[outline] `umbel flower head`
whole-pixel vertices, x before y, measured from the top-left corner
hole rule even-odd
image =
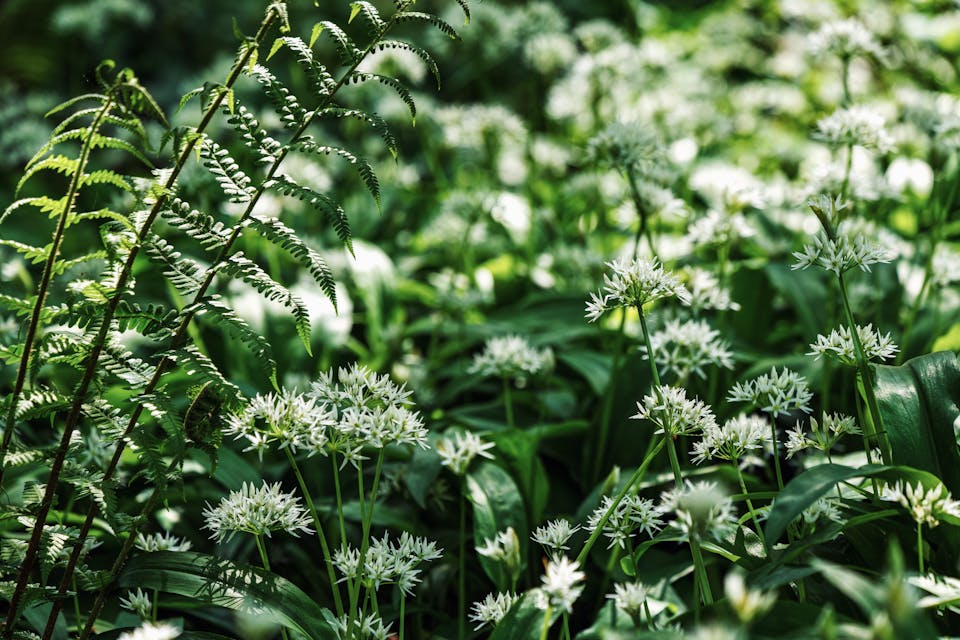
[[[626,172],[634,172],[635,178],[644,177],[666,164],[667,160],[666,152],[653,127],[634,122],[615,122],[608,125],[588,141],[586,155],[589,162],[603,168],[611,168]]]
[[[179,538],[168,532],[144,535],[143,533],[138,533],[135,539],[135,547],[148,552],[165,551],[183,552],[189,550],[192,545],[188,540]]]
[[[687,398],[685,389],[681,387],[660,386],[655,388],[654,393],[644,397],[642,401],[637,403],[638,413],[632,416],[631,419],[649,420],[658,427],[656,434],[667,434],[672,437],[699,433],[716,426],[715,416],[708,406],[700,400]]]
[[[696,313],[703,310],[730,311],[737,311],[741,308],[740,304],[732,300],[729,289],[720,286],[719,279],[713,273],[698,267],[688,269],[686,286],[690,293],[691,299],[690,306]]]
[[[833,330],[828,336],[818,335],[816,342],[810,345],[812,351],[807,355],[815,355],[817,359],[824,355],[838,360],[843,364],[853,367],[856,363],[856,352],[852,335],[848,327],[842,326]],[[857,325],[856,329],[867,360],[885,360],[894,356],[899,349],[893,342],[890,334],[882,335],[873,328],[871,323],[865,326]]]
[[[610,541],[608,548],[618,546],[622,549],[626,548],[626,543],[636,531],[640,531],[651,537],[661,530],[664,523],[661,517],[664,511],[652,500],[635,496],[626,496],[611,510],[613,499],[609,496],[604,496],[599,505],[588,518],[585,529],[592,532],[599,527],[604,516],[609,511],[606,522],[602,526],[603,533]]]
[[[244,483],[239,491],[233,491],[216,507],[212,507],[208,504],[203,513],[206,523],[203,528],[209,529],[214,540],[218,542],[228,540],[237,532],[244,532],[259,536],[264,535],[270,536],[272,531],[284,531],[297,537],[300,532],[310,533],[310,515],[301,507],[299,498],[293,493],[283,493],[279,482],[271,485],[265,482],[262,487],[256,488],[252,484]]]
[[[937,526],[944,515],[948,515],[955,518],[960,517],[960,503],[954,500],[943,484],[939,483],[933,488],[927,489],[919,481],[915,486],[900,481],[895,485],[887,485],[881,497],[885,500],[899,503],[907,509],[918,524],[925,524],[932,528]]]
[[[792,253],[796,261],[791,268],[795,270],[808,268],[816,265],[840,275],[854,268],[858,268],[869,273],[871,264],[889,263],[894,257],[888,249],[878,244],[868,241],[861,233],[854,236],[841,234],[831,238],[822,232],[814,236],[812,244],[804,245],[803,251]]]
[[[585,573],[579,570],[579,563],[564,557],[548,562],[545,574],[542,578],[542,586],[535,591],[535,605],[542,610],[552,609],[553,611],[572,612],[573,605],[583,590],[583,586],[578,586],[585,578]]]
[[[436,560],[442,556],[442,550],[437,547],[435,543],[424,538],[415,537],[404,531],[396,542],[390,541],[387,533],[381,539],[373,538],[360,566],[361,556],[359,549],[348,546],[335,551],[333,558],[334,565],[345,580],[358,580],[369,588],[377,591],[383,584],[396,584],[405,595],[411,595],[415,586],[421,581],[419,576],[421,571],[418,567],[421,563]]]
[[[795,429],[787,431],[786,449],[788,458],[808,448],[813,448],[829,454],[834,445],[845,435],[850,434],[858,435],[862,432],[852,417],[841,414],[829,414],[824,411],[820,423],[814,418],[810,418],[810,433],[805,433],[798,422]]]
[[[852,18],[844,20],[824,23],[818,31],[808,35],[808,49],[811,54],[818,56],[826,54],[831,54],[843,59],[849,59],[853,57],[872,57],[882,61],[885,56],[885,52],[872,33],[858,20]]]
[[[609,599],[613,600],[615,607],[628,615],[632,620],[635,625],[639,627],[642,623],[644,612],[644,608],[647,601],[649,588],[644,584],[637,582],[631,583],[617,583],[614,587],[614,592],[605,596]]]
[[[586,306],[586,317],[590,322],[594,322],[611,309],[627,307],[641,307],[646,304],[663,298],[676,297],[684,304],[690,304],[691,296],[678,277],[667,271],[655,260],[619,258],[606,264],[613,272],[604,276],[604,285],[600,292],[591,294],[591,299]]]
[[[455,475],[463,476],[474,458],[478,456],[490,459],[494,457],[487,451],[494,447],[494,443],[486,443],[477,435],[471,432],[456,432],[453,440],[447,437],[440,438],[436,446],[436,450],[442,465],[450,469]]]
[[[519,387],[524,387],[528,378],[548,373],[554,368],[554,357],[551,349],[534,349],[526,339],[518,335],[508,335],[506,336],[490,338],[486,343],[483,352],[475,356],[474,360],[467,372],[477,373],[483,376],[493,376],[512,380]]]
[[[884,153],[893,149],[894,143],[893,139],[885,127],[886,123],[882,115],[868,107],[860,105],[854,105],[849,107],[837,109],[834,113],[821,119],[817,123],[817,131],[815,136],[830,146],[838,148],[857,145],[869,149],[873,149]]]
[[[661,498],[662,507],[665,512],[673,511],[676,517],[670,524],[676,527],[688,537],[695,536],[701,539],[711,537],[720,541],[736,528],[737,520],[732,500],[715,482],[707,481],[692,482],[687,480],[684,485],[664,493]]]
[[[480,555],[502,564],[506,573],[514,583],[518,579],[523,568],[519,538],[512,526],[500,531],[491,539],[485,538],[484,543],[476,548],[476,552]]]
[[[714,458],[736,462],[749,452],[764,447],[771,437],[770,423],[764,418],[756,415],[742,415],[730,419],[721,427],[713,425],[703,430],[703,439],[695,443],[692,451],[694,461],[698,463]]]
[[[275,444],[280,449],[288,448],[294,453],[305,448],[311,455],[323,451],[328,439],[327,428],[335,423],[337,413],[329,406],[303,394],[285,390],[280,393],[259,394],[252,399],[241,412],[228,418],[225,434],[247,441],[248,445],[243,451],[256,451],[261,460],[265,451]]]
[[[775,366],[770,372],[743,383],[738,382],[728,392],[727,400],[733,402],[746,402],[776,418],[779,415],[797,409],[807,413],[811,410],[809,404],[813,396],[809,389],[805,378],[785,367],[780,372]]]
[[[679,380],[686,380],[692,373],[702,378],[706,378],[705,367],[710,366],[733,369],[733,355],[728,344],[719,337],[720,333],[703,320],[692,320],[686,321],[670,320],[662,329],[651,333],[650,340],[655,359],[663,374],[674,373]],[[644,357],[648,355],[644,346]]]
[[[499,623],[510,609],[520,598],[520,595],[510,592],[505,593],[489,594],[481,601],[473,603],[469,617],[471,621],[477,623],[475,630],[478,630],[489,624],[494,626]]]
[[[134,630],[125,632],[120,635],[118,640],[173,640],[179,636],[181,632],[177,627],[165,622],[146,622]]]
[[[537,528],[532,535],[531,539],[538,544],[553,558],[558,558],[563,555],[563,552],[569,550],[568,542],[574,533],[580,529],[579,525],[573,527],[568,520],[560,518]]]

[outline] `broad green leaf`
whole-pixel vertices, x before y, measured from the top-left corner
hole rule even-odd
[[[814,270],[792,270],[788,264],[771,263],[765,266],[765,272],[773,288],[785,298],[796,313],[803,328],[802,335],[812,338],[830,324],[827,314],[828,293],[820,274]]]
[[[230,561],[195,552],[169,552],[165,551],[139,555],[128,562],[117,583],[118,587],[151,589],[190,597],[207,604],[242,611],[256,611],[258,615],[294,630],[309,638],[321,640],[337,638],[336,634],[326,621],[323,609],[298,587],[281,577],[264,570],[236,564]]]
[[[526,556],[528,529],[525,517],[525,511],[519,488],[507,472],[492,463],[485,463],[475,467],[466,477],[468,496],[473,505],[475,546],[480,546],[484,544],[485,539],[492,539],[501,531],[513,526],[519,540],[521,562]],[[508,590],[509,585],[501,563],[492,561],[484,556],[478,556],[481,566],[502,591]]]
[[[571,368],[584,378],[598,396],[603,395],[609,384],[611,372],[612,358],[608,355],[586,350],[578,350],[576,351],[566,351],[558,354],[557,359]]]
[[[529,432],[515,429],[492,434],[489,439],[496,444],[495,451],[506,461],[515,480],[519,486],[525,502],[528,521],[532,523],[539,522],[545,508],[549,491],[549,478],[537,452],[538,441],[535,435]]]
[[[891,444],[894,462],[930,472],[940,478],[953,495],[960,495],[960,459],[954,425],[960,417],[960,363],[954,352],[940,352],[914,358],[899,366],[877,366],[875,387],[880,410]]]

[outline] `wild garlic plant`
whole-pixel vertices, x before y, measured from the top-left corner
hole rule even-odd
[[[70,100],[52,113],[73,109],[28,167],[20,186],[42,170],[64,174],[69,183],[64,196],[39,195],[20,199],[7,209],[3,218],[33,208],[57,219],[52,243],[42,249],[18,243],[15,250],[45,264],[38,291],[4,298],[4,305],[30,318],[24,342],[6,353],[19,366],[13,393],[5,399],[5,425],[0,453],[7,468],[52,454],[40,501],[25,509],[28,545],[20,550],[15,578],[5,590],[10,601],[3,635],[11,638],[26,607],[53,596],[42,637],[49,638],[87,550],[88,535],[98,514],[126,536],[110,570],[94,584],[99,593],[85,618],[73,621],[83,639],[90,634],[105,603],[107,590],[124,566],[144,520],[177,483],[190,446],[208,451],[215,462],[224,411],[239,403],[239,391],[196,339],[196,323],[217,326],[250,349],[266,382],[277,388],[277,366],[270,343],[229,306],[218,291],[231,281],[241,282],[288,309],[305,350],[310,353],[310,315],[301,299],[237,246],[242,236],[257,235],[310,274],[324,294],[336,303],[333,275],[325,260],[284,221],[258,214],[258,206],[268,194],[302,200],[322,216],[338,241],[352,251],[349,218],[336,197],[300,183],[282,171],[287,158],[335,155],[354,165],[378,206],[381,186],[368,161],[328,140],[319,123],[353,120],[372,126],[395,157],[398,144],[382,118],[368,110],[343,106],[349,85],[377,82],[395,91],[415,116],[415,106],[407,88],[397,79],[360,69],[373,51],[386,48],[408,50],[437,69],[426,50],[391,36],[404,23],[429,23],[453,38],[457,33],[442,18],[412,9],[413,1],[395,3],[385,15],[369,2],[353,2],[350,20],[365,25],[359,44],[339,25],[322,19],[313,26],[309,41],[294,35],[284,2],[270,2],[255,35],[243,37],[233,66],[224,81],[189,92],[181,102],[181,109],[194,97],[201,101],[200,122],[171,129],[165,138],[174,147],[171,165],[138,182],[110,168],[90,168],[95,149],[121,149],[150,166],[141,113],[166,123],[159,107],[128,69],[109,79],[98,70],[102,92]],[[63,484],[72,487],[76,498],[91,496],[90,505],[78,529],[70,528],[56,544],[71,550],[54,589],[43,586],[51,572],[47,519]],[[231,218],[192,207],[180,185],[180,176],[195,152],[238,214]],[[128,445],[134,447],[149,496],[140,515],[115,512],[117,479]],[[76,462],[76,436],[81,428],[117,442],[104,468],[86,468]],[[80,224],[98,225],[104,248],[78,257],[59,255],[67,231]],[[48,416],[65,418],[54,431],[60,445],[21,442],[17,435],[29,421]],[[180,302],[175,308],[139,300],[137,285],[147,272],[169,286]],[[265,65],[287,55],[310,89],[299,97]],[[102,186],[135,194],[97,211],[85,211],[84,193]],[[240,99],[256,84],[275,111],[269,130]],[[71,389],[57,387],[54,378],[35,376],[41,367],[79,370]],[[96,277],[55,288],[54,277],[91,262]],[[330,39],[340,59],[323,63],[315,46],[321,35]],[[238,145],[212,137],[212,121],[223,117]],[[122,332],[133,331],[148,348],[148,357],[135,355]],[[261,169],[245,169],[233,157],[238,152],[255,157]],[[260,528],[251,526],[266,565],[260,536],[275,527],[266,520]],[[416,431],[416,417],[395,408],[396,418]],[[107,127],[131,131],[135,143],[105,133]],[[272,490],[257,503],[263,506],[284,496]],[[126,388],[120,398],[104,393],[119,383]],[[253,488],[246,487],[236,500],[255,499]],[[73,143],[81,148],[73,157],[59,151]],[[352,616],[360,586],[351,584]],[[389,443],[398,430],[375,435]],[[181,404],[184,396],[191,402],[184,414]],[[155,272],[145,271],[147,257]]]

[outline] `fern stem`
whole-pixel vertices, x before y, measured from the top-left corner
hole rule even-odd
[[[166,200],[164,195],[157,197],[138,233],[137,242],[132,246],[116,283],[116,292],[107,303],[97,335],[93,342],[82,379],[75,392],[75,398],[67,418],[61,443],[53,460],[45,492],[18,577],[4,628],[3,639],[8,640],[12,637],[19,604],[36,560],[45,520],[51,506],[72,434],[80,420],[83,402],[95,376],[99,359],[117,308],[126,291],[139,250]],[[207,128],[220,107],[226,94],[236,82],[254,50],[255,46],[248,46],[232,69],[224,85],[226,91],[221,91],[208,107],[195,131],[198,135]],[[169,193],[190,157],[199,135],[186,143],[163,187],[163,193]],[[138,404],[123,436],[119,440],[110,466],[104,476],[104,482],[109,481],[125,447],[125,440],[139,419],[143,406]],[[63,594],[69,586],[72,575],[86,538],[85,533],[75,543],[68,567],[60,584],[59,595]],[[259,45],[278,16],[275,8],[271,5],[254,38],[254,42]],[[43,640],[49,640],[52,629],[49,620],[54,620],[62,607],[63,598],[55,598],[48,620],[49,633],[44,633]],[[82,528],[88,532],[97,508],[92,505]],[[160,363],[153,378],[158,382],[162,371]],[[121,554],[117,561],[125,560],[125,554]]]
[[[0,444],[0,488],[3,484],[6,457],[13,435],[19,398],[25,384],[30,361],[41,321],[40,317],[48,294],[55,266],[70,215],[73,211],[79,194],[81,180],[88,162],[95,138],[105,117],[109,114],[114,104],[114,97],[112,91],[107,94],[107,100],[98,111],[90,126],[82,146],[76,169],[71,177],[61,213],[53,236],[49,255],[45,263],[24,341],[24,345],[13,390],[7,400],[9,404],[4,424],[2,440]]]

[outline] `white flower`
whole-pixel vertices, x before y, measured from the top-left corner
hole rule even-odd
[[[840,414],[827,414],[825,411],[822,415],[822,425],[814,418],[810,418],[810,434],[804,433],[798,421],[796,428],[787,432],[786,450],[788,458],[805,449],[812,448],[828,453],[843,436],[849,434],[860,434],[861,432],[853,417]]]
[[[579,564],[575,561],[571,561],[564,556],[556,560],[548,561],[545,574],[542,578],[542,587],[536,591],[536,606],[543,610],[551,609],[571,613],[573,605],[583,590],[583,586],[576,586],[585,579],[585,573],[579,570]]]
[[[834,358],[846,365],[851,366],[856,365],[856,352],[852,336],[848,327],[842,325],[837,329],[832,330],[829,336],[818,335],[816,342],[810,345],[812,351],[807,355],[815,355],[817,359],[824,355]],[[867,361],[876,359],[883,360],[892,358],[899,349],[893,342],[890,334],[882,335],[873,329],[872,323],[865,326],[857,325],[857,333],[863,348]]]
[[[390,628],[392,624],[384,624],[381,618],[374,613],[360,615],[359,619],[355,616],[345,614],[336,620],[335,632],[340,640],[388,640],[391,636]]]
[[[168,532],[146,535],[142,533],[138,533],[134,543],[137,548],[147,552],[168,551],[182,552],[187,551],[191,548],[191,544],[188,540],[179,538]]]
[[[702,378],[706,378],[705,366],[712,366],[733,369],[733,354],[727,343],[719,338],[720,333],[703,320],[691,320],[684,322],[672,320],[662,329],[651,333],[650,340],[655,359],[664,374],[672,372],[681,380],[685,380],[692,372]],[[644,346],[644,356],[648,355]]]
[[[770,424],[765,418],[755,415],[740,415],[729,420],[721,427],[712,425],[703,431],[703,439],[695,444],[692,452],[694,462],[698,463],[715,458],[737,462],[749,451],[760,449],[770,440],[771,434]]]
[[[494,443],[486,443],[477,435],[471,432],[456,432],[454,436],[454,440],[444,437],[439,440],[436,446],[436,452],[441,460],[441,464],[447,467],[456,475],[463,476],[474,458],[478,456],[486,458],[494,459],[488,450],[494,447]]]
[[[735,529],[737,520],[733,503],[729,496],[721,490],[717,483],[709,481],[692,482],[687,480],[684,485],[666,492],[661,496],[662,510],[673,511],[676,517],[670,524],[676,527],[688,537],[695,535],[700,538],[711,537],[719,541]]]
[[[680,387],[660,386],[655,389],[653,394],[645,396],[642,402],[637,403],[638,413],[632,416],[631,419],[647,419],[657,426],[656,434],[667,434],[672,437],[680,435],[688,435],[702,432],[716,424],[714,414],[708,406],[699,400],[686,398],[686,389]]]
[[[690,307],[695,311],[710,309],[720,311],[737,311],[741,308],[739,303],[732,301],[729,290],[720,286],[718,278],[707,270],[698,267],[694,267],[688,270],[686,286],[691,294]]]
[[[232,435],[237,439],[245,439],[249,444],[243,451],[256,451],[261,460],[265,451],[274,443],[280,450],[288,448],[294,453],[300,449],[305,449],[311,453],[323,452],[328,439],[327,428],[336,422],[336,413],[333,409],[305,395],[285,390],[279,394],[256,395],[241,412],[230,416],[224,431],[225,435]]]
[[[814,236],[812,244],[804,245],[803,251],[793,253],[796,262],[791,269],[805,269],[816,264],[827,270],[839,275],[856,267],[869,273],[871,264],[888,263],[895,257],[886,247],[869,241],[861,233],[855,236],[839,235],[831,240],[822,232]]]
[[[604,275],[604,286],[600,292],[591,294],[591,301],[586,304],[586,317],[591,322],[595,322],[608,310],[625,307],[641,307],[649,302],[670,297],[676,297],[684,304],[690,304],[690,294],[676,276],[666,271],[657,260],[629,260],[620,258],[606,264],[614,273]]]
[[[609,124],[589,140],[586,151],[587,159],[598,166],[612,168],[632,173],[634,179],[662,172],[662,166],[666,164],[666,152],[656,133],[655,127],[637,122],[615,122]]]
[[[520,387],[525,386],[527,379],[550,372],[554,365],[553,351],[548,348],[538,350],[532,347],[526,339],[517,334],[487,339],[483,352],[475,356],[472,364],[468,370],[469,373],[475,373],[485,376],[492,376],[511,379]]]
[[[652,500],[641,498],[637,496],[626,496],[611,509],[614,500],[609,496],[604,496],[599,505],[588,518],[585,529],[592,532],[596,530],[604,516],[609,512],[607,519],[602,528],[603,534],[610,539],[609,549],[618,546],[622,549],[626,548],[626,542],[635,531],[640,531],[651,537],[661,530],[664,523],[660,517],[663,513],[662,509]]]
[[[535,35],[524,44],[524,56],[534,69],[543,74],[549,74],[567,67],[577,58],[576,44],[571,37],[563,33],[542,33]]]
[[[801,515],[804,522],[811,524],[817,523],[821,520],[827,520],[838,523],[842,522],[843,518],[839,508],[840,504],[839,498],[833,497],[825,497],[817,500],[804,510]]]
[[[859,20],[851,18],[845,20],[826,23],[822,25],[818,31],[808,36],[808,49],[811,54],[819,56],[828,53],[843,59],[848,59],[856,56],[865,57],[873,57],[883,61],[885,52],[873,35]]]
[[[244,483],[239,491],[233,491],[214,508],[208,504],[203,513],[206,523],[203,528],[211,530],[211,537],[218,542],[228,540],[238,531],[252,534],[270,536],[272,531],[284,531],[297,537],[300,532],[310,533],[311,518],[301,505],[294,493],[283,493],[279,482],[272,485],[265,483],[259,489],[250,484]]]
[[[960,282],[960,253],[948,246],[940,243],[934,253],[931,271],[931,283],[935,286],[942,287],[946,287],[956,282]]]
[[[177,628],[167,623],[159,623],[147,622],[134,630],[122,633],[117,640],[172,640],[180,635],[181,631]]]
[[[712,247],[729,244],[731,242],[756,235],[756,230],[741,212],[725,212],[715,209],[711,209],[704,215],[691,222],[687,229],[686,238],[696,247]]]
[[[510,609],[520,598],[516,593],[506,593],[488,594],[482,601],[474,602],[471,608],[472,612],[469,617],[471,621],[478,623],[474,630],[478,630],[489,624],[494,625],[498,624]]]
[[[484,543],[475,549],[478,554],[502,564],[513,582],[517,580],[523,568],[521,558],[519,539],[513,527],[509,527],[505,530],[499,531],[493,539],[484,538]]]
[[[614,601],[614,605],[629,616],[633,620],[634,624],[639,626],[643,615],[648,596],[648,587],[641,583],[636,582],[632,583],[618,583],[614,585],[614,593],[605,596]]]
[[[816,137],[833,147],[844,147],[857,145],[870,149],[875,149],[881,152],[887,152],[892,150],[894,146],[894,140],[885,127],[885,119],[873,109],[860,105],[854,105],[849,107],[837,109],[834,113],[818,121]]]
[[[725,576],[724,589],[727,600],[731,608],[742,624],[747,624],[770,609],[776,601],[776,592],[766,593],[760,590],[755,590],[747,588],[743,574],[739,571],[732,571]]]
[[[126,598],[120,598],[119,602],[120,606],[133,612],[142,619],[147,619],[151,617],[152,611],[152,604],[148,594],[137,588],[135,592],[129,590]]]
[[[580,529],[579,525],[575,526],[571,526],[570,522],[564,519],[557,519],[537,528],[532,535],[531,539],[540,545],[548,552],[551,557],[557,557],[561,555],[563,551],[569,550],[568,541],[575,532]]]
[[[405,595],[411,595],[415,586],[421,581],[419,565],[425,562],[436,560],[442,556],[442,552],[435,543],[424,538],[415,537],[404,531],[397,542],[392,542],[386,532],[382,538],[372,538],[365,555],[361,558],[360,550],[349,546],[338,549],[333,555],[332,561],[334,566],[342,576],[340,582],[348,580],[359,580],[363,585],[376,591],[384,584],[396,584]]]
[[[938,526],[940,516],[949,515],[960,518],[960,503],[953,499],[942,483],[938,483],[935,488],[927,489],[919,481],[915,486],[899,481],[896,485],[886,485],[882,495],[882,499],[899,503],[907,509],[918,524],[925,524],[932,528]]]
[[[745,383],[736,383],[728,392],[727,400],[733,402],[747,402],[776,418],[780,413],[788,413],[795,409],[810,413],[809,403],[813,396],[808,387],[805,378],[785,367],[779,373],[775,366],[771,371]]]

